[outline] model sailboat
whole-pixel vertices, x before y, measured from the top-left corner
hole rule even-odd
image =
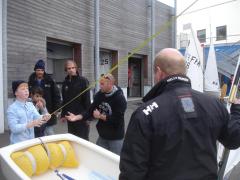
[[[208,92],[217,94],[218,97],[220,92],[219,85],[219,80],[217,68],[216,57],[214,47],[214,46],[211,42],[208,58],[206,67],[204,76],[203,73],[203,48],[202,48],[200,43],[192,29],[191,25],[186,25],[185,24],[184,29],[190,29],[189,40],[188,46],[186,50],[185,55],[187,70],[187,75],[191,80],[192,88],[195,90],[202,92]]]
[[[219,80],[217,67],[216,58],[214,47],[211,40],[211,42],[209,50],[208,58],[204,75],[204,92],[211,94],[217,97],[221,96],[220,95],[220,91]]]

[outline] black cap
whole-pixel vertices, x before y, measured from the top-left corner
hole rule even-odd
[[[42,69],[45,70],[45,62],[41,59],[37,61],[35,65],[34,70],[38,69]]]
[[[22,80],[15,80],[17,81],[13,81],[12,84],[12,88],[14,96],[15,96],[15,93],[20,84],[24,83],[28,83]]]

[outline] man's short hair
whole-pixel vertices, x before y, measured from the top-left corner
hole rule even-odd
[[[101,77],[105,79],[107,79],[114,83],[115,82],[115,78],[114,77],[111,73],[106,73],[108,74],[102,74]]]
[[[78,71],[78,67],[75,61],[73,60],[67,60],[64,65],[64,70],[66,73],[68,64],[74,64],[75,67]]]
[[[180,52],[176,49],[170,48],[166,48],[159,52],[156,57],[154,63],[154,70],[156,70],[156,67],[159,66],[161,70],[167,74],[168,75],[182,74],[185,75],[186,73],[186,67],[184,58]],[[167,54],[166,51],[169,51]]]

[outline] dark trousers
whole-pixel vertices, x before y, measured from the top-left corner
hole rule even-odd
[[[89,140],[89,126],[88,122],[84,121],[69,122],[68,120],[68,133],[70,133],[86,140]]]
[[[44,136],[44,132],[46,128],[46,124],[43,124],[39,127],[34,127],[34,130],[35,138]]]

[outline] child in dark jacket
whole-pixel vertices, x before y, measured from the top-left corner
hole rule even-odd
[[[40,87],[35,87],[32,89],[31,96],[31,100],[34,105],[41,116],[42,115],[48,114],[48,112],[46,106],[46,102],[43,97],[43,89]],[[46,124],[43,124],[39,127],[34,127],[34,131],[35,137],[40,137],[44,136],[44,132],[46,127]]]

